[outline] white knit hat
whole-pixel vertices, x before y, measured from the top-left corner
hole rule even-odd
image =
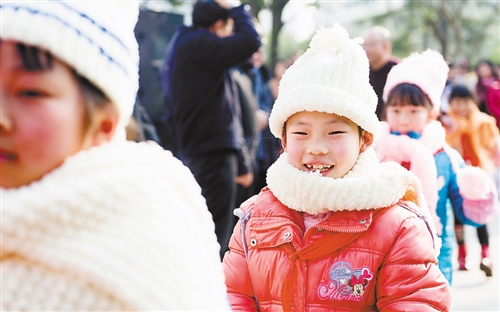
[[[295,113],[303,111],[314,111],[331,113],[346,117],[377,138],[381,130],[381,125],[375,113],[378,98],[369,82],[369,67],[366,53],[360,45],[362,38],[349,39],[349,33],[337,22],[331,29],[320,28],[312,39],[308,50],[287,69],[280,82],[278,96],[271,113],[269,120],[270,129],[274,136],[281,138],[283,128],[287,119]]]
[[[428,49],[422,53],[413,53],[391,69],[388,75],[383,94],[383,99],[386,103],[391,90],[398,85],[404,83],[409,83],[418,86],[429,98],[434,109],[438,111],[440,107],[441,99],[448,75],[449,67],[441,54],[436,51]]]
[[[138,88],[139,51],[138,46],[134,33],[134,28],[138,19],[139,9],[139,2],[122,2],[111,0],[89,1],[51,1],[33,0],[31,1],[4,1],[0,4],[1,26],[0,36],[2,40],[13,40],[45,49],[72,67],[76,72],[90,81],[102,91],[118,109],[120,116],[119,126],[125,126],[132,114]]]

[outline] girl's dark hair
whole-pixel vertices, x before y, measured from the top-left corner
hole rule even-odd
[[[410,104],[414,106],[422,106],[431,110],[433,107],[431,102],[425,93],[419,87],[414,84],[406,83],[399,84],[390,91],[387,101],[386,106],[397,106],[404,102]]]
[[[487,59],[481,59],[477,64],[475,67],[475,69],[476,73],[478,69],[480,64],[484,64],[487,65],[490,69],[495,80],[497,80],[499,79],[497,66],[491,61]]]
[[[456,85],[454,86],[453,86],[449,96],[449,101],[450,101],[454,98],[472,99],[472,100],[476,101],[476,98],[474,94],[470,89],[463,85]]]
[[[110,103],[109,99],[105,96],[103,92],[87,79],[77,73],[74,69],[70,67],[72,72],[78,83],[84,97],[85,103],[85,107],[84,126],[87,127],[92,123],[95,110],[103,108]],[[24,68],[29,71],[41,71],[50,70],[54,64],[54,58],[50,52],[44,51],[35,46],[31,46],[19,43],[16,46],[17,51],[22,61]]]
[[[52,68],[53,64],[53,59],[52,55],[48,52],[43,52],[36,47],[24,45],[19,43],[16,46],[17,51],[23,63],[24,68],[29,71],[41,71],[46,70]]]

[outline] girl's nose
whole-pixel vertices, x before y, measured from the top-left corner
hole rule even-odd
[[[410,120],[410,116],[407,114],[403,113],[402,115],[401,113],[399,120],[401,124],[405,125],[409,124]]]
[[[328,148],[326,143],[321,139],[314,139],[316,140],[311,140],[310,144],[308,146],[307,152],[313,155],[323,155],[328,153]]]

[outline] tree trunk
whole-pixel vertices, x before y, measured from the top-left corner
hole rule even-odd
[[[263,2],[261,1],[253,1],[249,3],[251,9],[252,15],[256,18],[258,18],[258,13],[262,10],[263,6]]]
[[[455,50],[450,53],[452,59],[456,59],[458,56],[462,48],[462,30],[460,18],[457,15],[450,7],[447,1],[441,0],[441,8],[447,21],[451,22],[452,24],[455,35]]]
[[[273,20],[272,32],[271,45],[271,50],[270,61],[272,66],[275,62],[277,57],[278,39],[278,35],[283,25],[281,18],[282,13],[285,6],[289,0],[273,0],[271,5],[271,9]]]

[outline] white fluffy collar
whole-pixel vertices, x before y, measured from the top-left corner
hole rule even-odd
[[[428,148],[433,155],[439,150],[443,148],[446,143],[445,138],[446,140],[446,133],[443,127],[440,122],[436,121],[431,121],[425,126],[421,136],[418,141]]]
[[[412,173],[393,162],[380,163],[372,147],[359,156],[358,160],[352,170],[341,179],[326,178],[315,172],[303,172],[289,163],[287,153],[283,153],[275,163],[267,171],[267,182],[270,190],[282,203],[293,210],[315,214],[323,213],[327,211],[362,210],[387,207],[394,204],[404,196],[410,186],[417,192],[417,202],[420,207],[425,206],[425,211],[427,209],[418,178]]]
[[[424,128],[419,139],[412,139],[408,137],[410,139],[407,141],[415,140],[424,146],[434,155],[439,149],[445,148],[446,142],[446,134],[445,130],[440,122],[434,120],[428,123]],[[382,136],[386,136],[391,135],[390,132],[391,130],[389,125],[386,121],[381,122],[382,128]],[[381,141],[385,140],[385,138],[380,138],[377,140]]]

